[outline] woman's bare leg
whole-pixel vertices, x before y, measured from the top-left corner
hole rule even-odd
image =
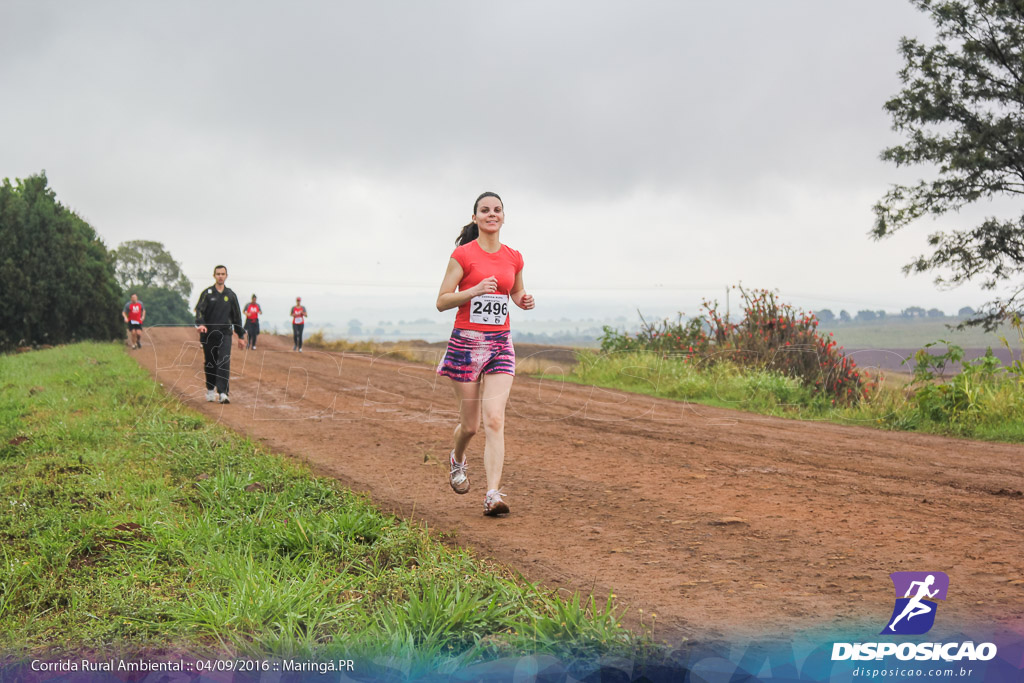
[[[454,449],[456,462],[462,464],[466,460],[465,452],[470,441],[477,432],[479,427],[481,417],[480,394],[482,385],[478,382],[459,382],[452,379],[452,384],[457,398],[460,420],[454,431]]]
[[[513,375],[498,373],[483,376],[481,398],[477,403],[482,414],[485,436],[484,465],[488,491],[499,489],[501,480],[505,452],[504,443],[504,422],[506,405],[514,379]]]

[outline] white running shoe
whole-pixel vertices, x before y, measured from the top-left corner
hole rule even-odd
[[[453,449],[450,454],[450,484],[452,489],[458,494],[464,494],[468,492],[470,488],[470,482],[468,478],[468,462],[465,461],[460,464],[456,462]]]
[[[219,398],[218,399],[219,403],[224,404],[229,404],[230,402],[229,397],[227,393],[221,393],[223,394],[219,394]]]
[[[213,402],[218,400],[218,393],[213,389],[211,389],[206,392],[206,401]]]
[[[502,499],[504,494],[499,490],[492,489],[487,492],[484,504],[484,514],[488,516],[495,516],[503,514],[508,514],[510,510],[506,502]]]

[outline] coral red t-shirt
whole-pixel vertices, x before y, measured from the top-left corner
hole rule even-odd
[[[142,320],[142,314],[144,310],[144,305],[140,302],[133,303],[128,301],[124,309],[130,322],[132,322],[141,324]]]
[[[510,329],[508,311],[512,304],[508,296],[515,282],[515,276],[523,269],[524,261],[519,252],[503,244],[498,251],[492,254],[484,251],[476,240],[455,248],[451,255],[463,268],[463,277],[458,286],[458,291],[464,291],[478,284],[489,276],[497,277],[497,291],[493,294],[475,298],[459,307],[455,322],[455,328],[482,331],[501,331]]]

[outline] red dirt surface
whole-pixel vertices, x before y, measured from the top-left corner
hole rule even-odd
[[[457,416],[453,391],[432,367],[366,355],[291,351],[290,339],[261,334],[257,351],[232,351],[231,405],[205,403],[201,351],[192,329],[147,329],[143,350],[130,352],[174,396],[210,418],[311,465],[315,471],[369,495],[379,506],[454,535],[457,542],[551,587],[595,593],[599,601],[614,591],[627,624],[651,627],[658,640],[785,637],[844,632],[869,640],[884,627],[894,605],[892,571],[945,571],[951,586],[929,638],[973,628],[995,633],[1024,632],[1024,447],[774,418],[529,377],[517,377],[507,411],[504,489],[513,514],[496,520],[482,515],[482,431],[470,446],[471,492],[459,497],[448,488],[446,460]]]

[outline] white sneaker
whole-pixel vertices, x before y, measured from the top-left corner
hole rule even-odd
[[[462,464],[455,462],[454,449],[450,452],[450,486],[456,493],[461,494],[467,493],[470,488],[470,482],[468,476],[468,461],[464,461]]]
[[[484,514],[488,516],[495,516],[509,513],[509,506],[503,499],[504,494],[499,490],[492,489],[487,492],[484,504]]]
[[[221,394],[220,394],[218,399],[219,403],[224,404],[229,404],[230,402],[228,394],[224,393],[223,393]]]
[[[213,389],[211,389],[206,392],[206,401],[213,402],[218,400],[218,393]]]

